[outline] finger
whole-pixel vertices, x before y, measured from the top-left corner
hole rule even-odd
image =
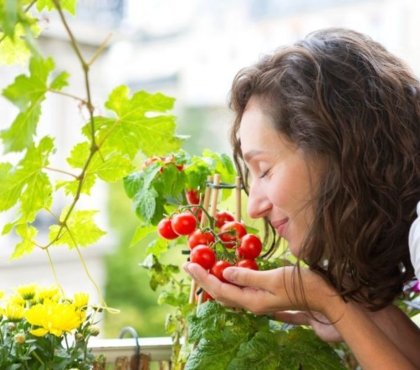
[[[276,312],[272,315],[274,319],[291,324],[298,325],[310,325],[310,321],[307,313],[303,311],[280,311]]]
[[[266,291],[250,287],[239,287],[230,283],[223,283],[216,277],[208,272],[200,266],[194,263],[188,263],[184,265],[185,271],[191,275],[202,288],[218,301],[228,306],[247,309],[257,314],[272,312],[278,309],[278,299],[272,294]]]
[[[261,271],[237,267],[229,267],[224,270],[223,275],[226,280],[234,284],[241,286],[246,286],[266,290],[272,293],[279,287],[286,285],[289,280],[289,269],[285,268]]]

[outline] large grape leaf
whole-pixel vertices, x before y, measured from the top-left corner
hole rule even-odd
[[[152,94],[142,91],[136,92],[129,98],[129,87],[122,85],[112,91],[105,106],[115,114],[115,118],[103,117],[95,117],[96,142],[104,153],[108,151],[118,151],[129,155],[132,160],[140,151],[148,156],[165,154],[180,149],[182,141],[175,133],[175,117],[168,113],[173,107],[174,99],[160,93]],[[83,129],[83,133],[90,138],[92,134],[91,125],[87,124]]]
[[[81,246],[88,246],[98,241],[106,233],[98,227],[94,220],[94,217],[97,211],[91,210],[78,210],[72,212],[66,223],[67,227],[65,227],[59,235],[61,227],[60,225],[54,225],[50,226],[49,238],[50,242],[54,241],[54,245],[67,245],[70,249]],[[65,216],[68,212],[67,208],[63,210],[60,219],[62,223]]]
[[[76,12],[77,0],[60,0],[59,2],[62,9],[63,9],[69,12],[70,14],[75,15]],[[54,9],[55,8],[54,1],[52,0],[37,0],[36,3],[36,7],[38,11],[46,10],[50,11]]]
[[[28,224],[19,224],[16,228],[16,233],[21,237],[21,241],[16,244],[14,251],[11,258],[18,258],[26,254],[30,254],[35,247],[34,239],[38,232],[36,228]]]
[[[29,76],[23,74],[16,77],[13,83],[4,89],[3,94],[6,98],[18,107],[20,111],[11,125],[8,129],[1,131],[0,136],[4,143],[5,152],[20,151],[33,146],[33,139],[41,113],[41,105],[45,98],[46,93],[50,87],[47,82],[50,74],[54,68],[54,61],[50,58],[44,59],[38,56],[31,57],[29,68]],[[66,75],[60,74],[51,83],[56,90],[66,85]]]
[[[15,168],[8,164],[0,164],[0,192],[2,195],[0,198],[0,212],[9,209],[19,201],[21,205],[21,217],[19,222],[32,222],[37,212],[42,209],[48,209],[52,201],[52,186],[49,178],[43,171],[48,162],[49,155],[54,151],[54,145],[52,139],[48,137],[44,137],[40,142],[38,146],[30,148],[22,159]]]

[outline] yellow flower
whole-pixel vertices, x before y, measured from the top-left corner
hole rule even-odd
[[[49,333],[59,337],[65,332],[69,332],[79,327],[83,321],[83,318],[73,305],[66,303],[58,303],[47,299],[43,304],[37,304],[28,309],[25,316],[28,322],[37,327],[30,332],[36,336],[43,336]]]
[[[25,305],[25,300],[21,297],[23,296],[17,295],[12,295],[14,296],[10,296],[8,300],[8,304],[11,304],[24,307]]]
[[[49,300],[53,301],[58,302],[61,297],[61,294],[59,288],[55,286],[52,286],[48,288],[44,287],[38,288],[36,297],[37,301],[41,302],[41,303],[45,300]]]
[[[6,293],[2,290],[0,290],[0,299],[4,299],[3,298],[5,294]]]
[[[18,304],[12,303],[9,302],[6,306],[4,311],[4,315],[11,321],[17,321],[21,320],[24,316],[24,311],[25,311],[23,306]]]
[[[86,308],[88,304],[89,300],[89,296],[87,293],[79,292],[80,293],[75,293],[74,296],[73,303],[76,308],[81,309]]]
[[[27,284],[29,285],[24,285],[17,287],[17,291],[24,300],[32,300],[35,296],[37,288],[37,285],[35,284]]]

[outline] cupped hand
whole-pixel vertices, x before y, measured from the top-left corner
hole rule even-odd
[[[298,325],[304,325],[311,326],[314,331],[318,337],[327,342],[338,342],[342,341],[342,337],[333,324],[323,315],[317,312],[297,311],[280,311],[273,314],[273,318],[277,320],[291,324]]]
[[[304,268],[298,269],[292,266],[283,267],[264,271],[257,271],[245,268],[231,267],[225,269],[223,275],[229,283],[224,283],[197,264],[187,262],[184,266],[185,271],[191,275],[196,282],[216,300],[227,306],[246,309],[256,314],[271,314],[278,311],[309,309],[319,311],[324,301],[323,288],[326,284],[320,276]]]

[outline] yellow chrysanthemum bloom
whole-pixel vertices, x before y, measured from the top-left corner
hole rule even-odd
[[[5,292],[2,290],[0,290],[0,299],[3,299],[4,295],[5,297]]]
[[[59,288],[55,286],[53,286],[46,288],[47,287],[42,287],[38,288],[36,298],[37,301],[42,303],[45,300],[49,300],[57,302],[61,299],[61,294]]]
[[[66,303],[59,303],[48,300],[41,304],[37,304],[28,309],[25,316],[27,321],[38,328],[31,330],[31,333],[36,336],[43,336],[49,333],[59,337],[65,332],[69,332],[79,327],[83,321],[83,319],[80,314],[73,305]]]
[[[10,304],[24,307],[25,305],[25,301],[22,297],[21,295],[13,295],[9,297],[7,304]]]
[[[24,316],[25,309],[22,305],[11,303],[9,302],[6,306],[4,311],[4,315],[11,321],[17,321],[21,320]]]
[[[89,295],[86,293],[80,292],[74,294],[73,302],[74,306],[78,308],[79,309],[86,308],[88,304],[89,300]]]
[[[37,289],[37,285],[35,284],[26,284],[28,285],[23,285],[16,288],[16,290],[19,294],[24,300],[32,300],[35,296]]]

